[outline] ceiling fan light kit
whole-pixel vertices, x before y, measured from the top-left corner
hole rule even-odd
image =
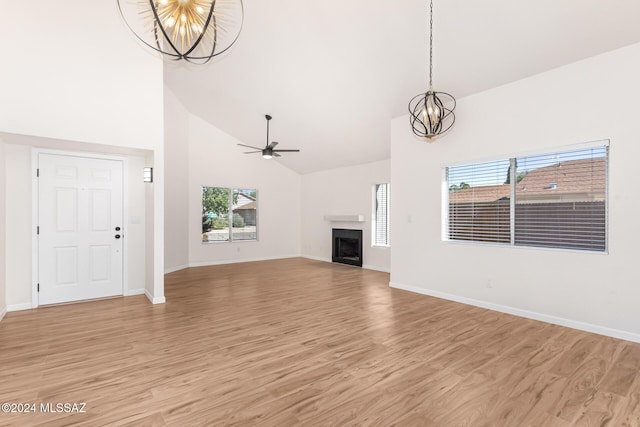
[[[286,152],[299,152],[299,149],[280,149],[276,150],[275,147],[279,143],[275,141],[269,142],[269,123],[272,118],[273,117],[269,115],[265,115],[265,119],[267,120],[267,137],[266,146],[263,148],[256,147],[243,144],[236,144],[244,147],[252,148],[257,151],[252,151],[246,152],[243,154],[260,153],[264,159],[270,159],[274,157],[282,157],[277,153]]]
[[[122,17],[129,28],[143,43],[171,59],[197,63],[205,63],[226,51],[236,42],[242,29],[244,13],[242,0],[116,0]]]
[[[454,97],[447,93],[434,91],[432,83],[433,65],[433,1],[430,1],[430,29],[429,72],[429,90],[425,93],[421,93],[412,98],[409,103],[410,122],[414,134],[421,138],[425,138],[429,141],[449,131],[455,122],[455,116],[453,112],[456,105],[456,101]]]

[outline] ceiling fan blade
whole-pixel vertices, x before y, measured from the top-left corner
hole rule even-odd
[[[247,145],[243,144],[237,144],[237,145],[245,147],[252,148],[257,150],[261,150],[261,148]]]
[[[300,150],[298,149],[282,149],[278,150],[272,150],[275,152],[300,152]]]
[[[278,145],[278,142],[274,141],[272,141],[269,145],[271,149],[275,148],[276,145]]]
[[[244,152],[244,154],[259,153],[263,152],[261,151],[263,150],[260,150],[256,151]]]
[[[272,155],[275,157],[280,157],[282,156],[277,153],[277,152],[273,152]]]

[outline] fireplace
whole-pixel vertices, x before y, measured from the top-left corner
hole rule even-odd
[[[332,231],[332,261],[334,262],[358,266],[362,268],[362,230],[344,229],[334,229]]]

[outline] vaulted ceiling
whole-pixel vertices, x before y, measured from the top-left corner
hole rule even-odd
[[[411,97],[428,89],[428,0],[322,0],[244,0],[245,22],[238,42],[226,53],[205,66],[192,66],[182,63],[165,63],[165,82],[191,112],[249,145],[262,146],[266,142],[264,114],[272,114],[271,139],[280,142],[279,148],[300,148],[302,152],[275,159],[300,174],[390,158],[390,119],[407,114],[407,103]],[[501,0],[434,0],[434,89],[451,93],[458,99],[620,47],[640,42],[640,0],[547,0],[525,1]]]

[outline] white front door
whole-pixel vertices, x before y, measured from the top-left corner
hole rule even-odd
[[[106,297],[123,294],[123,161],[105,159],[40,153],[38,157],[39,176],[38,181],[38,227],[38,254],[39,304],[49,304]]]

